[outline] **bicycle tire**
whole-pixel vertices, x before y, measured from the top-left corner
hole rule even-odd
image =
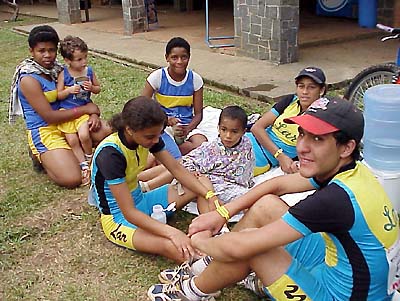
[[[388,63],[384,64],[380,64],[369,67],[365,69],[355,76],[345,93],[344,97],[354,104],[363,111],[364,105],[363,98],[364,94],[367,89],[380,84],[387,84],[392,83],[392,78],[396,75],[398,68],[395,63]]]

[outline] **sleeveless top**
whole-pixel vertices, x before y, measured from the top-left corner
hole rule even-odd
[[[194,89],[193,78],[193,74],[192,70],[188,70],[187,81],[182,85],[176,86],[169,82],[165,72],[167,71],[163,68],[160,88],[156,91],[155,95],[155,99],[160,103],[163,109],[166,113],[168,117],[175,117],[180,119],[182,124],[188,124],[192,121],[193,117],[193,99]]]
[[[66,109],[71,109],[85,105],[90,102],[91,102],[90,98],[91,94],[89,91],[86,91],[81,88],[79,93],[77,94],[69,94],[64,100],[60,101],[60,104],[61,108]],[[80,78],[75,78],[69,73],[68,69],[65,65],[64,68],[64,85],[65,87],[69,87],[74,85],[77,84],[81,85],[83,81],[76,80]],[[91,81],[93,81],[93,70],[89,65],[87,68],[87,78],[88,76]]]
[[[51,81],[37,74],[33,73],[26,74],[25,73],[20,76],[18,84],[19,87],[20,82],[23,77],[28,76],[32,77],[38,81],[40,85],[45,97],[53,110],[58,110],[60,107],[60,103],[57,99],[56,81]],[[23,111],[25,121],[27,129],[30,130],[45,126],[48,126],[48,124],[33,108],[27,100],[25,96],[18,87],[18,96],[20,100]]]

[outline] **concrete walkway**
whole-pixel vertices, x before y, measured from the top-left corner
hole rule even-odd
[[[249,96],[263,100],[270,100],[294,92],[294,76],[303,68],[307,66],[317,66],[322,68],[326,73],[329,84],[342,85],[347,81],[351,79],[361,70],[373,64],[394,61],[398,45],[396,41],[381,43],[377,36],[359,39],[357,37],[365,34],[362,29],[354,33],[353,41],[329,43],[324,42],[320,45],[304,47],[300,47],[299,55],[299,62],[290,64],[278,65],[245,57],[235,56],[232,50],[220,51],[216,52],[203,45],[206,43],[192,43],[192,52],[190,67],[200,74],[207,83],[242,93]],[[57,30],[61,38],[68,34],[79,36],[84,39],[93,51],[154,68],[165,65],[164,53],[165,49],[165,42],[174,35],[168,36],[168,32],[163,31],[163,37],[157,36],[157,28],[153,32],[153,38],[149,38],[152,32],[127,36],[114,32],[97,29],[91,22],[73,25],[66,25],[55,22],[50,24]],[[16,27],[16,31],[28,33],[33,26]],[[54,7],[52,13],[50,17],[54,17]],[[32,11],[33,7],[26,6]],[[327,28],[326,30],[336,30]]]

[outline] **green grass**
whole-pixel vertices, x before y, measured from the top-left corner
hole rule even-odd
[[[142,254],[114,246],[103,235],[98,219],[98,212],[87,205],[86,198],[87,188],[80,188],[69,190],[54,185],[45,175],[37,174],[32,170],[27,151],[27,144],[24,123],[21,117],[15,125],[8,125],[8,100],[10,83],[16,65],[28,55],[27,37],[10,31],[13,26],[45,22],[45,19],[21,16],[19,21],[15,23],[1,21],[0,36],[0,123],[0,286],[0,300],[7,300],[137,300],[145,300],[146,289],[157,280],[158,270],[172,266],[171,262],[159,257]],[[142,69],[124,65],[92,55],[90,61],[102,85],[102,92],[93,99],[101,108],[103,118],[108,119],[115,113],[119,112],[128,99],[140,95],[148,73]],[[248,112],[257,112],[262,113],[269,109],[270,105],[226,92],[205,87],[204,104],[220,107],[230,104],[242,105]],[[254,295],[236,287],[224,290],[223,294],[219,300],[258,300]],[[184,231],[193,216],[186,213],[178,213],[172,223]]]
[[[46,176],[34,173],[27,152],[27,144],[24,124],[22,118],[13,126],[8,124],[8,100],[10,83],[16,64],[28,55],[27,38],[10,31],[13,26],[45,22],[49,20],[41,18],[21,16],[17,23],[2,22],[0,30],[0,118],[0,292],[0,300],[146,300],[147,287],[156,282],[159,270],[172,266],[171,262],[160,257],[142,254],[114,246],[103,235],[98,218],[98,212],[87,205],[86,198],[87,188],[80,188],[69,190],[58,187],[48,180]],[[102,92],[94,97],[94,101],[100,106],[103,118],[108,119],[115,113],[119,112],[126,101],[133,97],[140,95],[148,73],[141,68],[135,68],[92,55],[90,61],[102,85]],[[220,108],[230,104],[240,105],[249,113],[262,113],[271,108],[268,104],[223,91],[206,87],[204,95],[204,104]],[[254,295],[237,287],[223,289],[223,295],[217,300],[259,300]],[[171,223],[184,231],[193,216],[187,213],[179,212]],[[332,91],[333,96],[343,91]]]

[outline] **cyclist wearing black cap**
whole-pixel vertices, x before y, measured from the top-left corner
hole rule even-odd
[[[254,171],[255,176],[268,171],[271,167],[280,166],[283,171],[287,173],[292,173],[298,171],[297,165],[292,160],[297,157],[296,146],[297,138],[298,134],[297,129],[297,125],[292,125],[285,122],[284,119],[289,117],[296,116],[302,113],[316,100],[325,94],[326,90],[326,78],[324,73],[320,68],[314,67],[307,67],[299,72],[295,78],[296,88],[296,94],[292,94],[285,97],[274,105],[271,110],[267,112],[252,126],[251,131],[247,135],[251,140],[256,160],[256,165]]]

